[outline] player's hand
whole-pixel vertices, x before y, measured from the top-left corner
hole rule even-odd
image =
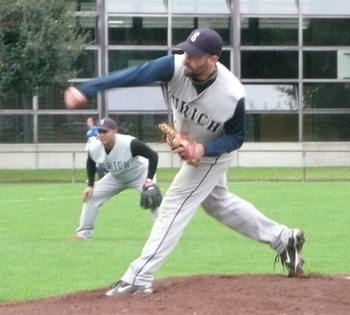
[[[69,87],[64,93],[64,101],[67,108],[72,110],[82,108],[87,102],[87,98],[77,89],[73,87]]]
[[[86,187],[84,191],[83,190],[82,198],[83,202],[86,202],[88,198],[90,198],[93,192],[93,187]]]
[[[194,150],[192,158],[197,161],[198,161],[203,157],[204,153],[204,146],[200,143],[194,143]],[[178,147],[172,151],[175,154],[179,154],[179,155],[182,159],[186,159],[186,150],[184,146],[180,146]]]

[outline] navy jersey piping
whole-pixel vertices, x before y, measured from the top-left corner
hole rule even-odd
[[[218,156],[208,170],[202,179],[194,190],[190,192],[190,193],[186,199],[183,202],[179,209],[174,216],[174,217],[169,226],[163,238],[158,246],[154,252],[154,253],[144,264],[139,270],[134,277],[134,279],[132,285],[134,285],[137,277],[144,268],[152,259],[156,254],[163,243],[171,228],[178,214],[179,214],[187,200],[191,197],[194,192],[198,189],[205,179],[209,173],[212,169],[215,164],[216,166],[218,159],[221,157],[219,156]]]

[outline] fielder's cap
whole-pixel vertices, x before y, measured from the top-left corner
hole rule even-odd
[[[207,54],[220,56],[223,45],[222,37],[214,30],[210,28],[201,28],[193,31],[189,36],[186,41],[183,42],[176,46],[185,52],[190,56],[197,57],[201,57]]]
[[[98,124],[97,127],[98,130],[102,130],[106,131],[115,130],[117,129],[117,125],[115,121],[112,119],[108,117],[101,119]]]

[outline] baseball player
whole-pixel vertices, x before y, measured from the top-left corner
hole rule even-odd
[[[84,202],[80,219],[80,225],[74,238],[77,241],[90,239],[94,228],[94,224],[100,207],[114,195],[118,194],[124,190],[131,188],[135,189],[141,193],[141,207],[151,209],[152,216],[156,218],[158,208],[162,198],[158,188],[155,183],[154,179],[158,161],[158,154],[141,141],[131,136],[117,133],[117,126],[114,120],[108,117],[101,120],[97,127],[99,134],[99,139],[90,143],[89,147],[87,163],[88,186],[83,192],[82,198]],[[102,179],[95,183],[94,178],[96,167],[96,163],[104,164],[108,172]]]
[[[89,128],[86,134],[87,142],[84,150],[88,152],[90,143],[98,138],[98,131],[96,126],[95,125],[94,119],[93,117],[89,117],[86,121],[86,124],[88,127]],[[96,164],[96,171],[100,180],[104,175],[104,167],[101,165]]]
[[[98,91],[118,87],[145,85],[155,81],[166,82],[172,105],[176,130],[194,140],[193,156],[199,163],[197,167],[184,162],[166,194],[159,209],[159,216],[155,222],[148,240],[145,245],[139,258],[134,261],[121,279],[112,285],[106,295],[116,296],[138,292],[151,293],[154,274],[178,242],[185,227],[189,223],[199,205],[211,216],[230,228],[254,240],[267,244],[276,251],[277,256],[292,276],[299,276],[303,271],[303,261],[301,254],[304,238],[303,232],[297,229],[292,229],[271,220],[258,211],[252,204],[227,191],[225,173],[232,163],[235,151],[241,147],[244,141],[244,119],[245,111],[243,86],[235,76],[218,61],[223,44],[220,34],[209,28],[194,30],[184,42],[178,45],[185,54],[168,56],[134,67],[112,73],[105,77],[96,79],[81,85],[77,89],[71,88],[66,91],[65,96],[66,106],[71,109],[79,108]],[[173,151],[185,158],[187,148],[179,147]]]

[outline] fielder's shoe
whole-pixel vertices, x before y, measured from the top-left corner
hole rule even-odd
[[[286,247],[280,254],[276,256],[275,263],[280,259],[283,267],[285,267],[289,272],[289,277],[297,277],[303,274],[303,265],[304,261],[301,255],[302,248],[305,241],[304,234],[301,230],[293,229],[292,234],[288,241],[288,243]]]
[[[121,280],[119,280],[111,285],[110,287],[111,289],[105,294],[108,296],[119,296],[131,294],[141,293],[145,293],[149,294],[154,292],[152,286],[139,286],[130,284],[125,282]]]
[[[74,237],[73,236],[73,241],[79,242],[82,241],[87,240],[81,236],[77,235]]]

